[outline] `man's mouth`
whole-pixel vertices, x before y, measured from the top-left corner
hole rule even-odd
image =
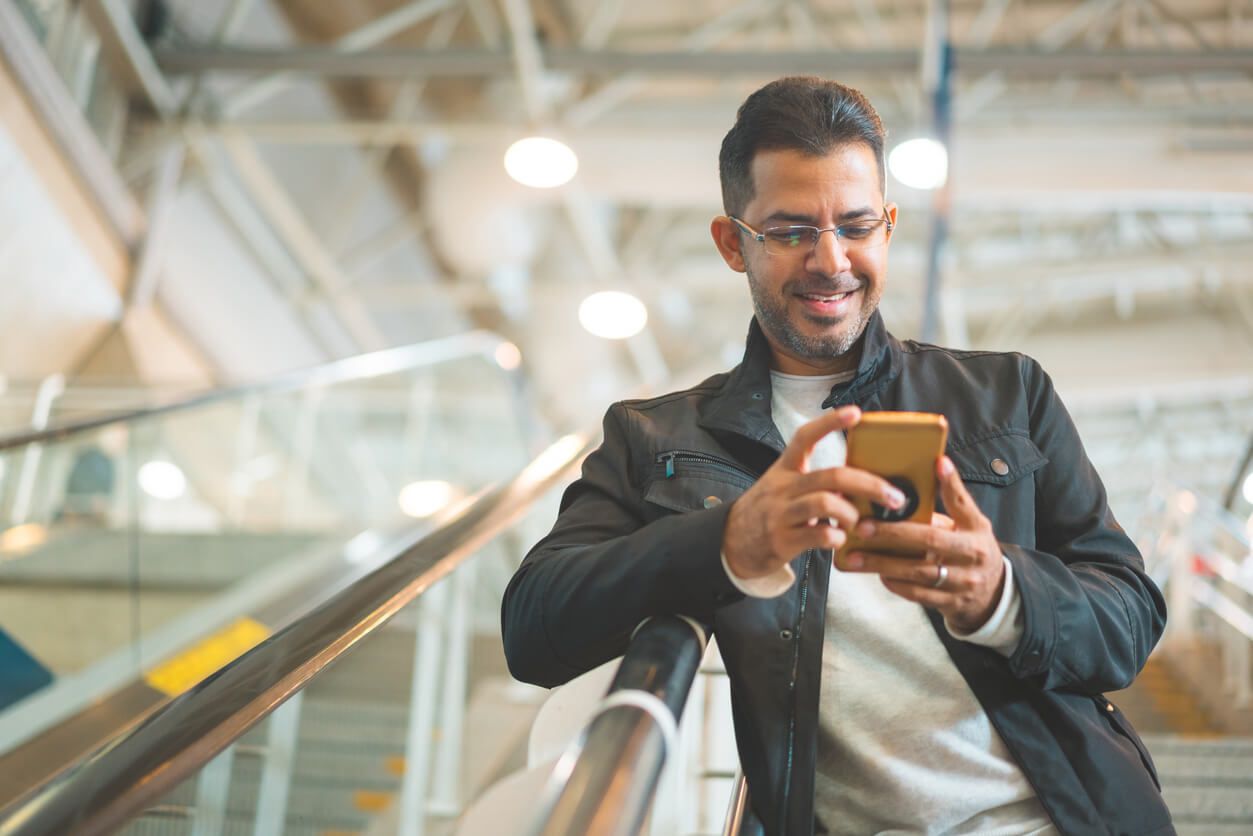
[[[851,313],[854,303],[851,298],[862,288],[856,287],[840,292],[833,292],[829,290],[802,292],[794,294],[799,300],[803,309],[811,315],[821,319],[842,318]]]
[[[838,293],[803,293],[799,295],[803,298],[817,302],[826,303],[830,303],[840,301],[852,295],[856,289]]]

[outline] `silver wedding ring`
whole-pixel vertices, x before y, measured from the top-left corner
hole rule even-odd
[[[938,573],[935,582],[932,584],[933,588],[942,588],[946,581],[948,576],[948,567],[941,563],[938,566]]]

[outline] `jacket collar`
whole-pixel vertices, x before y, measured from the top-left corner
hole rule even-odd
[[[755,316],[750,323],[745,352],[742,362],[731,371],[720,391],[707,402],[698,424],[707,429],[728,431],[781,450],[782,441],[774,424],[771,411],[770,347]],[[899,344],[887,331],[880,312],[876,310],[867,324],[862,340],[862,351],[856,373],[852,380],[834,386],[823,404],[824,408],[853,403],[876,392],[899,372]]]

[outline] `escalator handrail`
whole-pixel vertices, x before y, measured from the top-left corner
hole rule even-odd
[[[174,788],[272,712],[344,652],[350,649],[475,553],[478,548],[521,516],[533,502],[564,479],[592,449],[587,436],[564,436],[536,458],[510,482],[482,494],[428,534],[401,549],[398,555],[169,703],[47,783],[0,812],[0,836],[34,836],[38,834],[101,834],[113,831]]]
[[[666,759],[678,756],[678,723],[706,648],[706,627],[684,616],[668,615],[649,618],[636,628],[607,693],[578,741],[558,760],[531,832],[532,836],[558,836],[593,833],[638,834],[649,809]]]
[[[55,441],[100,429],[110,425],[131,422],[188,410],[211,404],[249,396],[278,393],[357,380],[364,380],[478,355],[492,357],[497,348],[508,342],[504,337],[486,330],[476,330],[457,335],[371,352],[289,372],[256,382],[212,389],[167,403],[67,422],[38,430],[31,430],[0,437],[0,451],[22,447],[30,444]]]

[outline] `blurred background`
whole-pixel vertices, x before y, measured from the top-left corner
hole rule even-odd
[[[486,327],[518,345],[541,409],[554,425],[580,428],[639,386],[683,386],[738,361],[750,311],[742,277],[727,270],[710,244],[707,224],[720,211],[716,151],[746,93],[783,73],[820,73],[863,89],[882,113],[890,146],[932,132],[927,3],[795,0],[675,4],[580,0],[302,2],[298,0],[97,3],[9,0],[4,17],[56,72],[36,89],[12,53],[4,90],[0,362],[10,426],[29,418],[32,388],[52,373],[67,377],[59,409],[99,409],[125,392],[74,393],[82,387],[192,388],[250,380],[336,358]],[[1134,517],[1154,474],[1165,473],[1219,499],[1233,478],[1253,423],[1253,13],[1243,1],[955,2],[947,26],[951,51],[950,202],[933,341],[959,347],[1023,351],[1042,361],[1076,415],[1122,517]],[[887,195],[902,206],[883,312],[900,337],[921,336],[934,195],[890,176]],[[558,138],[577,155],[578,173],[564,186],[534,189],[509,178],[502,157],[513,142],[533,134]],[[601,289],[630,292],[648,309],[645,330],[624,341],[603,341],[579,325],[579,303]]]
[[[30,678],[0,702],[28,712],[0,719],[0,752],[84,709],[87,701],[32,704],[30,695],[88,671],[104,695],[193,639],[234,623],[228,660],[296,616],[258,591],[262,569],[273,588],[334,587],[371,562],[399,521],[415,525],[516,471],[559,435],[593,429],[610,401],[690,385],[739,361],[751,310],[743,276],[728,271],[709,241],[709,220],[721,212],[716,153],[742,99],[781,74],[823,74],[865,91],[888,127],[888,198],[901,206],[882,311],[893,333],[961,348],[1024,351],[1051,373],[1109,490],[1114,511],[1167,578],[1177,563],[1222,553],[1235,562],[1188,572],[1227,584],[1239,615],[1198,617],[1240,653],[1214,657],[1250,704],[1249,532],[1253,527],[1253,6],[1248,0],[746,0],[735,2],[634,0],[0,0],[0,434],[6,437],[293,374],[281,388],[237,389],[205,406],[0,448],[0,629]],[[465,590],[471,639],[491,645],[499,591],[525,549],[553,520],[551,495],[501,541]],[[379,797],[353,798],[364,819],[389,808],[390,781],[406,771],[380,755]],[[411,696],[410,668],[383,662],[401,709]],[[499,662],[472,662],[464,681],[508,683]],[[331,818],[308,832],[365,831],[359,820]],[[515,689],[478,710],[535,700]],[[1212,716],[1192,732],[1232,731],[1227,717]],[[454,789],[427,813],[452,821]],[[246,612],[268,626],[254,635],[231,620]],[[1239,769],[1253,783],[1253,752]],[[365,364],[326,366],[366,354]],[[1189,702],[1177,716],[1202,717]]]

